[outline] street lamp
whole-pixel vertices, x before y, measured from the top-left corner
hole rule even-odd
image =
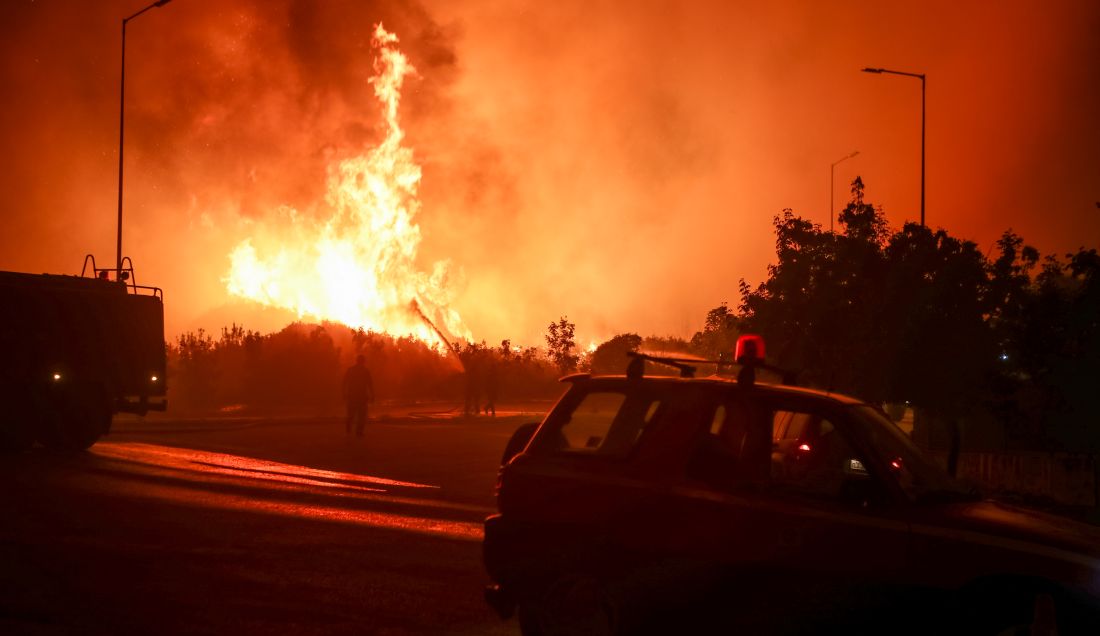
[[[835,198],[834,196],[835,168],[838,164],[859,154],[858,149],[845,156],[835,161],[831,164],[830,187],[830,201],[829,205],[830,217],[830,233],[833,233],[834,205]]]
[[[914,73],[877,68],[865,68],[861,70],[866,73],[883,74],[890,74],[918,78],[921,80],[922,100],[921,133],[921,192],[920,217],[921,227],[925,226],[925,96],[926,76],[922,73]]]
[[[121,76],[120,83],[120,115],[119,148],[118,193],[117,242],[116,247],[116,280],[122,280],[122,225],[123,203],[123,150],[124,128],[124,99],[125,77],[125,55],[126,27],[127,23],[153,8],[162,7],[172,0],[158,0],[139,11],[122,20]]]

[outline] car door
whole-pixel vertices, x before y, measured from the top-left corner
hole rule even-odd
[[[856,432],[845,425],[843,409],[830,408],[830,404],[788,395],[772,395],[762,390],[733,391],[716,409],[709,429],[699,432],[699,449],[686,469],[689,486],[683,495],[698,502],[690,507],[693,523],[715,530],[694,547],[699,557],[708,551],[725,565],[733,578],[742,577],[745,584],[731,586],[731,592],[752,598],[752,605],[783,620],[794,620],[792,611],[781,611],[780,598],[799,598],[797,610],[818,623],[870,602],[885,589],[880,585],[898,576],[904,567],[908,527],[898,510],[891,505],[890,492],[870,470],[849,437]],[[785,432],[798,429],[795,439],[787,439]]]

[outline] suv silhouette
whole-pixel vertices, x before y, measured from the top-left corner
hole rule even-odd
[[[639,364],[626,376],[573,375],[563,379],[570,387],[542,423],[519,428],[506,451],[497,490],[499,512],[485,522],[484,561],[493,583],[485,598],[505,619],[517,611],[524,635],[658,633],[940,633],[995,634],[1057,625],[1058,633],[1100,633],[1100,532],[1092,526],[981,499],[934,464],[876,407],[844,395],[754,381],[751,359],[737,382],[722,378],[642,377]],[[694,371],[680,360],[654,359],[676,364],[687,377]]]

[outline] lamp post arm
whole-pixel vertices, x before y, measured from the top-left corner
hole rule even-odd
[[[138,11],[132,15],[128,17],[123,19],[124,24],[129,21],[154,8],[160,7],[166,4],[172,0],[157,0],[144,8]]]
[[[917,78],[921,79],[923,81],[925,77],[925,74],[919,73],[915,73],[900,71],[885,69],[877,69],[873,72],[888,74],[900,75],[905,76]]]

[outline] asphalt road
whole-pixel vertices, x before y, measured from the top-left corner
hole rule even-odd
[[[252,418],[116,423],[116,430],[86,453],[58,454],[39,449],[0,458],[0,633],[59,634],[187,633],[192,634],[517,634],[518,626],[493,615],[480,596],[487,579],[480,562],[481,521],[494,510],[492,490],[500,455],[514,428],[542,414],[513,412],[467,420],[448,413],[406,412],[391,412],[371,422],[363,439],[348,437],[337,418]]]

